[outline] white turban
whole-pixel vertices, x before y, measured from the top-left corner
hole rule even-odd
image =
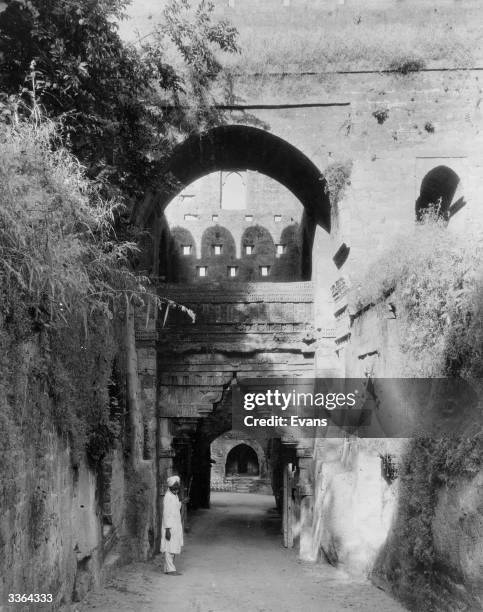
[[[180,477],[178,476],[172,476],[167,479],[167,483],[168,487],[171,487],[175,485],[176,484],[180,484]]]

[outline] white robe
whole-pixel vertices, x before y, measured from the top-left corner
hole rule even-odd
[[[168,552],[174,554],[179,554],[183,545],[183,530],[181,518],[181,508],[182,504],[179,500],[178,496],[174,494],[168,489],[165,494],[163,504],[163,509],[161,543],[161,553]],[[168,527],[171,532],[171,538],[168,542],[165,537],[165,531]]]

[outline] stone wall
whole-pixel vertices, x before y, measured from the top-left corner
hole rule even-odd
[[[388,454],[394,455],[401,451],[401,443],[393,440],[366,440],[354,438],[330,439],[316,439],[313,462],[313,495],[310,519],[304,527],[309,533],[302,534],[300,555],[306,559],[317,560],[320,555],[331,563],[358,577],[366,577],[374,566],[375,560],[386,540],[394,516],[397,500],[398,484],[384,477],[382,458]]]
[[[103,543],[98,496],[97,476],[88,467],[84,458],[73,458],[68,442],[60,438],[53,424],[47,416],[52,407],[52,400],[39,385],[32,388],[31,369],[39,366],[36,344],[32,341],[19,348],[25,364],[15,377],[17,387],[2,395],[0,426],[1,445],[0,450],[0,600],[7,603],[8,593],[52,593],[53,604],[37,605],[38,609],[51,610],[81,597],[100,580],[103,557]],[[21,387],[24,391],[25,402],[22,415],[14,412],[9,400]],[[28,604],[16,604],[15,609],[30,609]]]
[[[368,373],[389,376],[398,369],[398,322],[390,308],[369,308],[353,320],[346,299],[347,287],[357,285],[362,269],[416,222],[416,204],[424,181],[433,169],[443,166],[456,173],[459,183],[448,204],[451,212],[448,229],[461,234],[482,229],[480,186],[483,173],[482,90],[480,66],[434,65],[411,72],[401,69],[384,70],[347,66],[347,70],[328,72],[316,67],[301,73],[290,69],[290,52],[286,59],[287,70],[277,73],[266,66],[258,73],[233,75],[233,97],[239,107],[226,110],[226,123],[259,127],[284,140],[306,156],[327,178],[350,168],[348,179],[337,197],[331,192],[331,234],[317,227],[312,251],[315,331],[335,327],[335,347],[330,334],[318,334],[314,367],[318,375],[364,376]],[[395,531],[407,525],[408,499],[401,495],[402,480],[390,467],[401,464],[409,449],[404,441],[320,439],[299,455],[299,528],[301,556],[313,559],[321,554],[350,572],[368,575],[416,609],[424,609],[424,587],[411,581],[414,556]],[[430,523],[436,581],[428,585],[433,596],[443,592],[440,609],[478,609],[477,593],[481,588],[481,511],[476,500],[480,485],[480,475],[432,489],[433,510],[423,519]],[[419,17],[414,7],[435,3],[349,0],[341,2],[293,0],[272,2],[227,0],[219,3],[226,15],[242,21],[245,13],[271,31],[279,11],[298,11],[298,17],[315,6],[323,8],[365,7],[408,6],[404,25],[410,28]],[[233,237],[229,255],[241,253],[245,218],[226,210],[228,222],[221,224]],[[181,376],[187,368],[207,370],[201,357],[187,352],[170,363],[166,360],[166,375]],[[263,215],[275,215],[278,203],[274,193],[266,193],[263,202]],[[189,237],[196,246],[193,263],[201,256],[202,237],[193,227]],[[207,334],[190,350],[203,351],[210,345]],[[476,3],[447,1],[440,5],[458,5],[462,11]],[[206,211],[208,225],[214,221],[211,202]],[[208,305],[207,310],[223,317],[222,310]],[[224,368],[230,368],[231,359],[221,360]],[[246,333],[247,326],[236,331]]]
[[[196,181],[184,189],[167,207],[165,213],[175,247],[173,255],[176,265],[176,281],[182,283],[225,281],[230,278],[239,281],[296,281],[302,278],[302,264],[301,260],[303,237],[301,227],[303,209],[298,201],[288,190],[272,179],[253,171],[240,172],[215,172]],[[233,176],[237,177],[233,186],[228,183]],[[201,267],[205,268],[202,277],[199,272]],[[262,276],[262,266],[266,268]]]
[[[52,595],[52,603],[35,604],[36,610],[70,609],[71,602],[79,601],[117,565],[130,559],[145,558],[154,551],[155,481],[150,477],[154,463],[149,460],[135,470],[127,460],[133,450],[125,436],[124,404],[118,404],[120,434],[119,439],[107,455],[97,464],[87,456],[83,443],[77,444],[67,436],[59,434],[59,419],[87,412],[89,406],[72,406],[68,416],[59,414],[58,400],[39,372],[49,372],[49,355],[42,351],[40,337],[33,332],[23,343],[11,338],[6,320],[2,318],[0,330],[2,376],[0,383],[0,588],[1,610],[31,610],[30,603],[8,605],[8,593],[43,593]],[[79,436],[83,435],[84,422],[78,421]]]
[[[443,476],[444,467],[431,464],[432,453],[423,451],[409,439],[359,439],[350,437],[342,439],[326,439],[322,437],[315,442],[311,472],[313,491],[309,511],[301,528],[301,556],[314,560],[320,555],[354,575],[370,576],[375,583],[405,602],[411,610],[475,610],[481,608],[483,515],[480,504],[482,471]],[[400,372],[399,332],[397,319],[387,304],[381,303],[357,314],[350,327],[350,338],[345,346],[344,363],[346,375],[350,377],[391,377]],[[393,406],[382,403],[377,410],[392,422],[400,417]]]

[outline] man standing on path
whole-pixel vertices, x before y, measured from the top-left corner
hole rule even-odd
[[[181,510],[182,502],[179,500],[178,495],[180,488],[180,478],[177,476],[172,476],[167,479],[168,489],[164,497],[161,536],[161,552],[165,554],[164,572],[168,575],[181,575],[176,570],[174,563],[174,559],[175,555],[180,553],[183,545],[183,530],[181,518]]]

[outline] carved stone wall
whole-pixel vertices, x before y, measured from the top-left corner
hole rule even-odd
[[[245,433],[237,431],[230,431],[215,439],[211,445],[211,458],[212,462],[211,477],[211,490],[218,490],[242,492],[272,493],[271,489],[267,461],[265,451],[259,441],[248,438]],[[228,454],[240,444],[248,445],[256,454],[258,461],[259,472],[256,476],[252,476],[240,478],[228,476],[226,472]]]
[[[222,390],[233,378],[254,377],[312,376],[317,337],[313,328],[313,288],[310,282],[294,283],[259,283],[197,288],[196,291],[165,285],[159,287],[159,293],[191,308],[198,315],[195,324],[188,323],[185,315],[169,314],[164,328],[158,330],[157,344],[159,369],[159,414],[165,416],[197,417],[210,412],[214,403],[220,400]],[[330,335],[332,330],[324,330]]]

